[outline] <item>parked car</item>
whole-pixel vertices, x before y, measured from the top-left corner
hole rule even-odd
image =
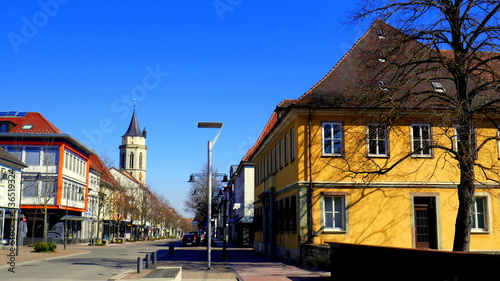
[[[197,246],[197,238],[195,234],[187,234],[183,236],[182,242],[182,246]]]
[[[202,239],[203,239],[203,235],[201,235],[197,232],[190,232],[187,234],[191,234],[195,235],[196,240],[194,241],[196,241],[196,245],[199,245]]]

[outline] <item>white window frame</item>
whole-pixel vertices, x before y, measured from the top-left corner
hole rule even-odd
[[[323,195],[322,216],[323,222],[322,220],[323,232],[346,232],[347,228],[347,220],[346,195],[342,194],[334,195],[328,195]],[[332,225],[327,227],[327,215],[332,213],[332,220],[331,218]],[[335,218],[338,216],[342,216],[340,221],[341,225],[335,225]],[[327,210],[326,205],[329,200],[333,203],[331,205],[333,210]],[[335,200],[336,202],[341,204],[340,210],[336,210]]]
[[[290,161],[294,161],[295,159],[295,131],[293,126],[290,130]]]
[[[343,130],[343,124],[339,122],[322,122],[322,154],[325,156],[342,156],[343,154],[344,141]],[[328,142],[326,141],[330,141],[332,152],[329,153],[325,151],[325,142]],[[330,126],[330,138],[326,138],[325,135],[326,132],[325,129],[326,124]],[[334,128],[339,128],[340,133],[340,137],[335,137],[335,133]],[[340,141],[340,150],[338,151],[335,150],[335,142],[337,142]]]
[[[475,200],[474,202],[472,214],[473,218],[471,230],[472,233],[485,233],[489,232],[490,226],[490,202],[489,198],[486,194],[478,193],[479,194],[475,194]],[[478,210],[477,201],[479,199],[483,200],[483,210]],[[483,217],[483,226],[485,227],[479,227],[478,220],[479,222],[478,218],[481,214]]]
[[[430,124],[411,124],[410,126],[411,144],[412,156],[415,157],[420,157],[424,158],[428,157],[432,157],[433,150],[429,147],[429,152],[428,154],[424,153],[424,150],[421,150],[423,147],[422,145],[424,142],[428,142],[430,146],[432,142],[432,128]],[[421,144],[420,147],[415,147],[415,139],[416,141],[414,134],[414,127],[419,127],[420,137],[418,140]],[[423,139],[422,134],[422,127],[425,127],[423,126],[428,126],[429,138],[427,139]],[[416,150],[420,150],[420,151],[419,152],[415,152]]]
[[[389,155],[389,134],[387,126],[383,124],[375,123],[371,123],[367,124],[367,155],[370,157],[388,157]],[[370,143],[374,141],[377,143],[376,148],[376,152],[374,153],[370,153],[371,148]],[[369,138],[374,134],[370,134],[371,128],[373,128],[377,129],[376,136],[376,138],[372,139]],[[379,138],[379,134],[378,130],[380,129],[383,128],[385,132],[385,138]],[[385,151],[385,153],[381,153],[380,150],[379,142],[383,142]]]

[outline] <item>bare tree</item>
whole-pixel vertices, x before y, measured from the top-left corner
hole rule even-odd
[[[208,187],[207,166],[205,165],[202,169],[195,181],[191,185],[190,190],[188,194],[188,198],[184,202],[185,211],[191,213],[198,222],[204,224],[208,221],[207,217],[208,205],[207,198],[208,200]],[[221,180],[219,179],[217,170],[213,168],[212,171],[212,198],[216,197],[218,191],[222,186]]]
[[[364,103],[366,108],[384,108],[384,113],[380,114],[379,122],[390,125],[395,123],[399,117],[406,116],[426,110],[433,110],[436,116],[441,117],[443,125],[454,127],[457,133],[444,132],[458,147],[438,145],[430,142],[427,148],[443,149],[460,171],[458,189],[459,205],[456,220],[453,251],[468,251],[472,224],[472,210],[475,201],[474,194],[478,171],[483,175],[486,181],[498,181],[497,167],[493,164],[489,165],[477,157],[479,151],[488,142],[498,140],[497,136],[483,138],[478,144],[478,128],[488,122],[493,128],[497,126],[494,115],[500,112],[500,97],[498,92],[500,83],[500,12],[500,3],[496,0],[478,0],[400,1],[392,0],[374,1],[366,0],[354,14],[352,22],[360,22],[365,19],[374,18],[389,22],[404,34],[395,39],[390,47],[376,53],[379,59],[387,63],[375,66],[367,62],[366,68],[377,68],[378,74],[373,84],[385,88],[381,91],[373,89],[362,89],[369,94],[359,101]],[[410,156],[406,155],[394,163],[383,167],[375,166],[371,169],[357,172],[374,175],[386,173]],[[439,82],[433,87],[428,87],[433,82]],[[376,80],[385,82],[378,85]]]

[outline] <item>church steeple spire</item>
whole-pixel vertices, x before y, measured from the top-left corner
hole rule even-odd
[[[135,108],[134,107],[133,115],[129,126],[126,132],[123,136],[133,136],[146,137],[140,129],[139,124],[137,120]]]
[[[126,171],[136,178],[139,181],[144,184],[146,183],[146,155],[147,151],[146,142],[146,130],[141,131],[139,125],[136,114],[135,105],[134,110],[128,129],[122,137],[122,143],[119,147],[120,151],[120,170]]]

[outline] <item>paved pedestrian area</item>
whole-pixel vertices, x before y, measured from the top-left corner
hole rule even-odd
[[[257,281],[271,280],[282,281],[288,280],[297,281],[307,280],[312,281],[328,280],[330,276],[330,272],[319,271],[312,269],[307,270],[283,260],[262,255],[255,252],[251,249],[245,248],[237,248],[231,245],[227,247],[225,256],[219,240],[218,247],[212,247],[211,270],[207,269],[207,260],[206,247],[176,247],[174,253],[170,253],[168,249],[158,250],[158,263],[154,266],[163,267],[182,267],[182,280],[186,281],[205,280],[224,280]],[[134,270],[119,278],[124,280],[131,279],[141,279],[148,280],[147,276],[154,268],[145,269],[140,273]]]
[[[175,247],[173,254],[169,250],[169,245],[180,246],[179,242],[175,240],[164,240],[147,242],[145,243],[158,243],[159,248],[157,252],[158,260],[157,265],[152,265],[149,269],[144,268],[141,273],[137,273],[137,268],[132,268],[108,280],[131,280],[135,279],[152,280],[147,276],[157,267],[182,267],[182,280],[187,281],[209,280],[207,281],[224,280],[257,281],[270,280],[283,281],[287,280],[296,281],[319,281],[328,280],[330,276],[329,272],[301,268],[293,264],[283,260],[266,256],[259,254],[248,248],[237,248],[229,243],[224,255],[221,241],[217,241],[217,247],[212,247],[211,270],[207,270],[207,256],[206,247]],[[77,255],[88,252],[88,245],[68,245],[66,250],[60,249],[55,253],[34,253],[32,248],[24,247],[19,249],[19,254],[15,259],[16,264],[29,263],[47,259],[55,259],[62,256]],[[0,268],[7,266],[10,250],[0,250]]]

